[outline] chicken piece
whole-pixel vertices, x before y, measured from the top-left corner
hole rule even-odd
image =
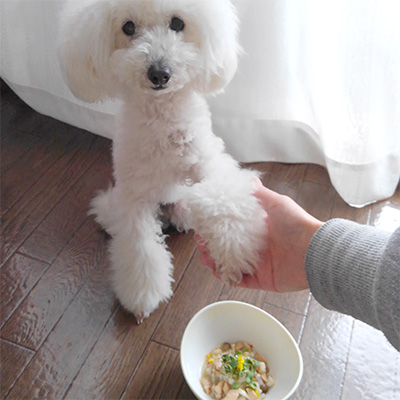
[[[256,369],[257,372],[261,375],[266,375],[268,371],[267,370],[266,364],[264,362],[260,361],[260,363]]]
[[[213,365],[214,363],[214,368],[218,371],[220,371],[222,369],[223,365],[222,361],[222,357],[223,356],[219,355],[215,357],[214,361]]]
[[[273,385],[274,387],[275,382],[272,376],[270,375],[268,375],[266,384],[267,384],[270,389]]]
[[[240,394],[238,389],[231,389],[223,399],[224,400],[237,400]]]
[[[227,396],[225,395],[229,392],[230,388],[230,385],[226,382],[224,382],[223,388],[222,388],[224,396]]]
[[[259,382],[260,386],[260,388],[265,394],[274,384],[274,380],[271,375],[266,375],[265,373],[261,375],[259,375],[261,379],[260,378],[261,382]]]
[[[245,344],[241,341],[237,341],[239,342],[236,342],[236,351],[241,351],[244,347],[245,349]]]
[[[221,348],[223,352],[226,352],[230,350],[231,348],[231,346],[229,342],[226,342],[222,344]]]
[[[211,387],[211,381],[206,377],[202,377],[200,381],[201,384],[206,393],[210,393]]]
[[[267,373],[269,372],[268,363],[264,357],[257,352],[256,353],[254,358],[260,362],[260,366],[263,362],[264,363],[265,369]]]
[[[264,393],[266,393],[269,389],[269,388],[266,382],[267,382],[267,378],[265,374],[265,377],[257,374],[256,377],[258,383],[261,391]]]
[[[212,350],[211,355],[212,357],[216,357],[220,355],[222,355],[222,350],[220,348],[216,348]]]
[[[240,388],[238,389],[239,391],[239,396],[238,400],[249,400],[249,399],[248,395],[246,391]]]
[[[246,391],[248,395],[249,399],[250,400],[257,400],[258,398],[257,393],[256,395],[255,391],[250,388],[246,388]]]
[[[225,382],[223,380],[216,385],[214,386],[212,391],[216,399],[220,400],[223,394],[223,389],[222,391]]]

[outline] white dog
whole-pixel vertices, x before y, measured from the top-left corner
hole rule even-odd
[[[161,302],[171,298],[172,267],[171,254],[167,251],[158,216],[161,206],[167,205],[173,222],[180,228],[193,228],[207,244],[211,255],[216,262],[217,272],[224,281],[233,284],[240,282],[243,273],[254,273],[266,236],[265,213],[253,194],[255,172],[244,170],[225,152],[222,140],[213,134],[209,109],[204,96],[221,92],[236,72],[239,49],[236,11],[229,0],[81,0],[72,2],[61,15],[61,61],[70,88],[77,97],[89,102],[99,101],[105,97],[122,99],[122,105],[118,119],[119,125],[113,141],[113,154],[115,185],[95,198],[92,204],[97,220],[111,236],[110,253],[113,275],[113,287],[122,305],[134,314],[140,324]]]

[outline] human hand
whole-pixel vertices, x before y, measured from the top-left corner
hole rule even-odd
[[[243,275],[243,280],[236,286],[247,288],[281,292],[285,292],[303,290],[308,288],[304,264],[305,256],[308,246],[314,234],[323,223],[310,215],[295,202],[288,197],[277,193],[264,187],[259,179],[256,180],[257,189],[254,194],[260,201],[267,214],[266,221],[268,228],[268,236],[266,242],[265,249],[260,256],[261,262],[254,275]],[[206,266],[213,270],[214,275],[218,277],[215,271],[215,264],[208,252],[207,246],[198,235],[195,235],[200,253],[200,261]]]

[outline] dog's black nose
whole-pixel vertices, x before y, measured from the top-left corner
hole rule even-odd
[[[152,65],[148,70],[147,74],[149,79],[154,85],[159,86],[165,85],[170,79],[171,77],[171,71],[169,67],[167,66],[160,66]]]

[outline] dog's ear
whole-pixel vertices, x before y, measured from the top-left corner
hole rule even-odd
[[[203,92],[207,94],[215,94],[223,90],[233,77],[237,69],[238,61],[238,57],[241,52],[241,48],[238,41],[238,35],[239,29],[236,11],[230,0],[204,0],[199,3],[208,9],[203,8],[206,13],[205,23],[199,28],[203,30],[203,38],[202,45],[203,59],[205,63],[204,68],[206,76],[202,86]]]
[[[59,56],[62,68],[69,86],[71,90],[76,97],[88,102],[94,102],[102,100],[106,96],[112,96],[111,91],[112,85],[109,61],[114,45],[114,37],[112,19],[112,7],[108,2],[88,0],[74,1],[70,0],[60,16],[59,51]]]

